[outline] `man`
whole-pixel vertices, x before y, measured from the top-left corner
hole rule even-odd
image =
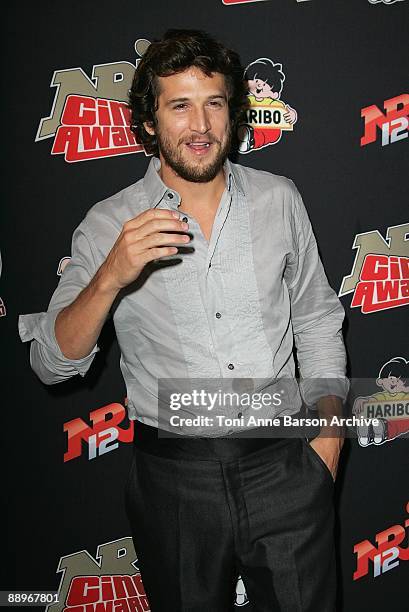
[[[144,178],[114,196],[93,206],[73,235],[72,257],[49,304],[48,312],[21,316],[19,326],[23,341],[31,340],[31,364],[43,382],[53,385],[77,373],[85,375],[98,350],[97,341],[106,318],[112,313],[121,353],[121,367],[127,387],[129,417],[136,420],[134,458],[126,490],[127,509],[142,578],[153,611],[224,612],[232,607],[237,576],[241,573],[250,601],[256,610],[328,612],[334,609],[335,589],[332,494],[342,440],[323,431],[311,444],[301,438],[233,438],[225,427],[198,435],[162,437],[156,428],[171,432],[169,412],[158,396],[158,379],[259,380],[294,379],[293,339],[302,376],[301,390],[308,405],[317,402],[320,414],[338,414],[348,386],[345,374],[345,352],[341,332],[344,311],[325,277],[308,217],[297,189],[289,179],[233,164],[227,158],[233,135],[245,109],[246,90],[238,56],[202,32],[172,30],[149,47],[137,68],[130,93],[133,128],[153,157]],[[281,414],[295,414],[302,403],[298,393],[281,408]],[[314,377],[324,381],[324,388],[310,383]],[[270,408],[269,415],[280,414],[278,408]]]

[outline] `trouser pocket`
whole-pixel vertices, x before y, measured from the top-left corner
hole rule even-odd
[[[327,479],[328,477],[333,485],[334,481],[332,474],[330,470],[325,462],[318,453],[311,445],[308,439],[305,436],[302,440],[308,452],[314,461],[320,468],[324,473]]]

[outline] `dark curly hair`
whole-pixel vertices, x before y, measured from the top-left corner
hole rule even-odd
[[[238,54],[234,51],[227,48],[204,32],[199,30],[192,30],[170,29],[164,35],[162,39],[151,43],[144,54],[137,67],[129,94],[129,105],[131,112],[131,129],[148,154],[153,154],[158,156],[159,152],[155,135],[150,135],[144,128],[143,122],[156,123],[155,113],[158,108],[157,100],[159,95],[158,82],[157,76],[168,76],[181,72],[192,66],[199,68],[208,76],[215,72],[225,75],[233,142],[236,132],[236,127],[244,118],[245,111],[248,105],[247,90],[243,77],[244,72]]]

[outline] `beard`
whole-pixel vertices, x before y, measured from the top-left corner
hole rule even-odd
[[[199,159],[197,164],[191,163],[183,157],[182,151],[187,139],[182,140],[175,146],[171,142],[160,130],[156,129],[156,137],[159,150],[168,166],[180,177],[185,180],[198,183],[204,183],[212,181],[218,174],[223,167],[231,147],[232,139],[232,131],[229,124],[224,144],[211,135],[205,137],[211,143],[211,147],[215,147],[217,152],[212,161],[202,163]]]

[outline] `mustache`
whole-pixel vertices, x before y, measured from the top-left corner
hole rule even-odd
[[[212,135],[205,135],[207,136],[186,138],[180,140],[179,144],[190,144],[194,143],[203,142],[212,144],[216,143],[217,144],[222,144],[220,143],[222,142]]]

